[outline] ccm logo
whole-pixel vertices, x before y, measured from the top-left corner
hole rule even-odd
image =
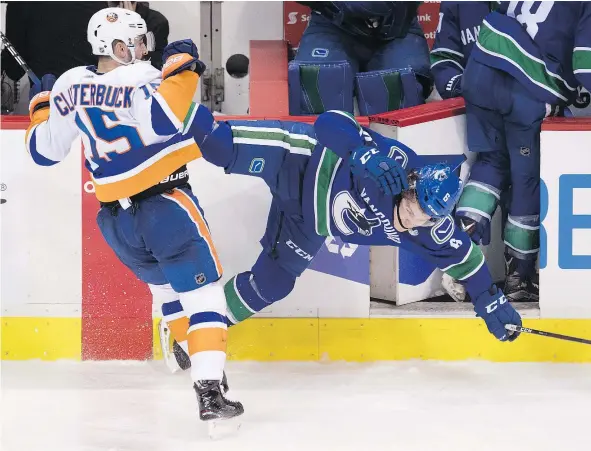
[[[494,301],[488,305],[486,306],[486,310],[489,314],[496,310],[498,306],[507,303],[507,298],[503,294],[500,298]]]
[[[288,247],[295,251],[296,254],[304,259],[308,261],[312,261],[314,257],[314,256],[309,254],[297,246],[293,241],[289,240],[286,243]]]

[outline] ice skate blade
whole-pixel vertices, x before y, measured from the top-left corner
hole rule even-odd
[[[240,429],[242,420],[239,416],[226,419],[214,419],[206,421],[208,429],[208,435],[211,440],[219,440],[237,434]]]
[[[172,351],[171,342],[170,331],[163,321],[164,320],[160,320],[158,324],[159,335],[163,359],[168,370],[173,374],[179,371],[180,368]]]

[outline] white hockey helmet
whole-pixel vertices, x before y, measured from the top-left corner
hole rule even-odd
[[[130,64],[135,62],[135,48],[136,44],[143,42],[146,46],[147,51],[154,51],[154,38],[152,33],[147,31],[146,22],[138,13],[121,8],[106,8],[99,11],[92,16],[89,22],[87,32],[87,39],[92,47],[93,55],[109,56],[122,64]],[[113,52],[113,42],[117,40],[121,41],[130,49],[131,55],[131,62],[126,62],[122,61],[115,56]]]

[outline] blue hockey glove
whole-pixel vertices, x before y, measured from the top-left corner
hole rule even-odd
[[[446,86],[446,90],[447,94],[446,98],[458,97],[462,95],[462,75],[460,74],[451,78],[448,82]]]
[[[474,307],[477,317],[481,317],[485,322],[490,333],[501,341],[513,341],[521,334],[513,332],[510,332],[505,329],[505,324],[511,324],[521,326],[522,322],[520,315],[513,307],[503,293],[497,286],[493,284],[490,289],[478,296],[474,301]]]
[[[191,39],[187,39],[172,42],[164,48],[162,57],[163,63],[162,73],[164,79],[177,74],[185,70],[194,70],[200,77],[207,67],[203,62],[199,60],[199,54],[196,46]]]
[[[36,95],[42,92],[47,91],[51,91],[54,85],[57,80],[54,74],[45,74],[41,80],[41,84],[31,84],[29,92],[29,101]]]
[[[41,84],[32,84],[29,91],[29,111],[31,118],[35,112],[50,107],[50,93],[57,79],[54,74],[45,74],[41,80]]]
[[[349,159],[349,163],[352,173],[359,177],[368,177],[378,184],[381,190],[387,195],[396,195],[408,188],[407,175],[403,168],[393,159],[379,154],[379,152],[375,147],[369,146],[361,146],[351,152]]]

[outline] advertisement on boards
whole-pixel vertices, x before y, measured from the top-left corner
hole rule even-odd
[[[310,8],[293,1],[285,1],[283,14],[284,24],[284,39],[288,42],[291,47],[296,48],[298,47],[302,35],[310,19],[311,12]],[[417,14],[418,19],[430,48],[432,47],[434,41],[439,19],[440,2],[423,2],[419,7]]]

